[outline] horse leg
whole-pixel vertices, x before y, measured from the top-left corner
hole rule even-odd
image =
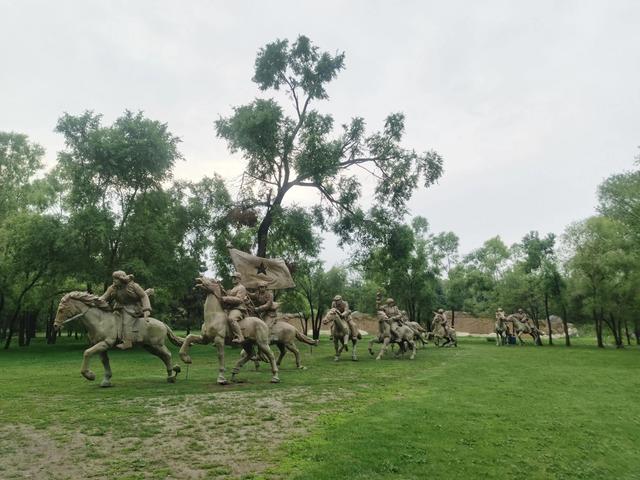
[[[522,332],[517,332],[517,335],[520,345],[525,345],[525,343],[521,336],[522,334]]]
[[[262,360],[259,355],[253,355],[250,360],[254,362],[255,371],[258,371],[260,366],[260,363]],[[246,356],[247,354],[245,350],[241,350],[241,356]]]
[[[344,351],[348,351],[349,334],[345,334],[342,338],[341,341],[341,345],[340,352],[341,354],[344,349]]]
[[[110,366],[109,358],[107,352],[108,351],[104,351],[99,353],[104,369],[104,377],[100,385],[102,387],[112,387],[111,383],[112,373]]]
[[[83,356],[83,362],[81,368],[81,373],[86,379],[91,381],[95,380],[95,373],[89,369],[90,357],[97,353],[105,352],[109,349],[109,345],[106,341],[102,341],[89,348],[84,351]]]
[[[411,351],[410,360],[414,360],[416,355],[416,346],[415,341],[411,340],[408,340],[408,343]]]
[[[220,336],[216,336],[214,340],[215,345],[217,350],[219,372],[216,382],[221,385],[226,385],[228,382],[224,375],[225,371],[224,352],[224,338]],[[249,354],[246,359],[250,358]]]
[[[379,353],[377,357],[376,356],[376,360],[380,360],[384,354],[390,342],[390,338],[389,337],[385,337],[383,341],[383,343]]]
[[[272,351],[267,343],[259,343],[257,346],[259,351],[268,357],[271,367],[272,373],[272,377],[270,381],[272,383],[279,383],[280,381],[278,374],[278,368],[275,357]]]
[[[337,335],[335,334],[334,333],[333,337],[335,353],[334,361],[339,361],[339,357],[342,350],[343,349],[339,348],[339,344],[340,340],[339,340]]]
[[[231,381],[237,381],[236,376],[239,372],[242,367],[252,358],[253,354],[253,347],[250,343],[246,343],[243,347],[246,354],[241,357],[236,364],[232,370],[232,376]]]
[[[282,360],[286,354],[285,345],[281,343],[276,344],[280,352],[277,360],[276,361],[277,366],[280,367]],[[296,362],[299,369],[299,360],[296,356]]]
[[[205,343],[203,341],[203,337],[199,335],[191,334],[185,338],[184,342],[179,351],[179,355],[181,359],[184,363],[191,364],[192,360],[189,354],[190,345],[194,343],[199,344]]]
[[[374,352],[372,348],[374,343],[380,343],[378,339],[374,338],[375,339],[370,340],[368,348],[369,353],[373,356],[374,354]]]
[[[297,368],[302,370],[306,370],[306,367],[305,367],[301,365],[300,353],[295,343],[292,342],[286,345],[286,349],[293,353],[295,357],[296,366]],[[278,366],[280,365],[278,362]]]
[[[165,365],[167,372],[167,381],[170,383],[175,383],[177,375],[177,371],[174,371],[171,361],[171,354],[165,345],[148,345],[146,344],[142,346],[150,353],[156,356],[162,360]]]
[[[357,356],[356,350],[357,340],[358,342],[357,338],[351,340],[352,342],[352,361],[358,361]]]

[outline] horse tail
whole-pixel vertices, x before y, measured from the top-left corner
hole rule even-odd
[[[319,344],[319,340],[315,340],[301,333],[296,329],[296,339],[304,343],[312,346],[316,346]]]
[[[167,329],[167,336],[172,344],[178,347],[182,346],[185,340],[185,339],[176,335],[169,326],[165,324],[165,325]]]

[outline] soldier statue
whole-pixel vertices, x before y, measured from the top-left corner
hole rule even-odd
[[[441,308],[434,312],[434,317],[432,321],[435,325],[440,324],[444,328],[445,336],[449,337],[451,333],[451,326],[446,314],[444,310]]]
[[[376,305],[379,312],[382,316],[390,325],[390,330],[393,337],[400,338],[397,331],[398,327],[404,324],[402,314],[398,308],[393,298],[388,298],[383,304],[381,301],[381,296],[379,291],[376,298]]]
[[[267,282],[261,280],[258,284],[257,292],[248,294],[253,303],[255,313],[271,328],[277,322],[277,305],[274,301],[273,294],[270,290],[267,290]]]
[[[331,308],[335,309],[339,314],[342,319],[346,321],[349,327],[352,341],[354,340],[362,338],[359,332],[359,330],[354,320],[352,319],[351,314],[352,313],[347,302],[343,299],[341,295],[335,295],[332,301]]]
[[[519,308],[517,312],[516,316],[520,322],[528,327],[532,330],[534,329],[530,322],[531,322],[531,320],[526,313],[522,308]]]
[[[248,309],[247,305],[248,295],[247,290],[241,282],[241,277],[240,273],[236,272],[232,274],[232,280],[234,287],[230,290],[225,292],[225,294],[222,298],[223,307],[228,311],[227,316],[229,325],[233,334],[232,343],[242,344],[245,340],[238,322],[245,318]]]
[[[123,350],[131,348],[135,342],[143,341],[139,336],[140,329],[139,320],[142,316],[145,320],[150,316],[151,308],[149,297],[139,284],[133,281],[133,275],[129,275],[122,271],[115,271],[112,275],[113,283],[109,286],[100,299],[112,305],[118,324],[118,330],[117,337],[123,341],[116,346]]]

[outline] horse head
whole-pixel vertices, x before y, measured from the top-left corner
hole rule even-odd
[[[336,320],[339,316],[338,312],[336,308],[332,308],[327,311],[327,312],[323,318],[321,323],[324,325],[332,322]]]
[[[220,298],[222,294],[222,289],[219,281],[218,280],[202,276],[195,279],[196,283],[196,288],[199,288]]]
[[[112,311],[108,303],[97,296],[87,292],[74,291],[63,296],[59,304],[54,321],[53,326],[56,331],[60,330],[63,325],[69,321],[86,313],[89,309],[94,307],[107,311]]]

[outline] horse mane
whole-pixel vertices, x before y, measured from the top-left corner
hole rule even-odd
[[[61,300],[61,304],[69,300],[77,300],[83,303],[88,306],[97,308],[104,311],[112,311],[112,309],[108,302],[102,299],[98,296],[88,292],[74,291],[66,294]]]

